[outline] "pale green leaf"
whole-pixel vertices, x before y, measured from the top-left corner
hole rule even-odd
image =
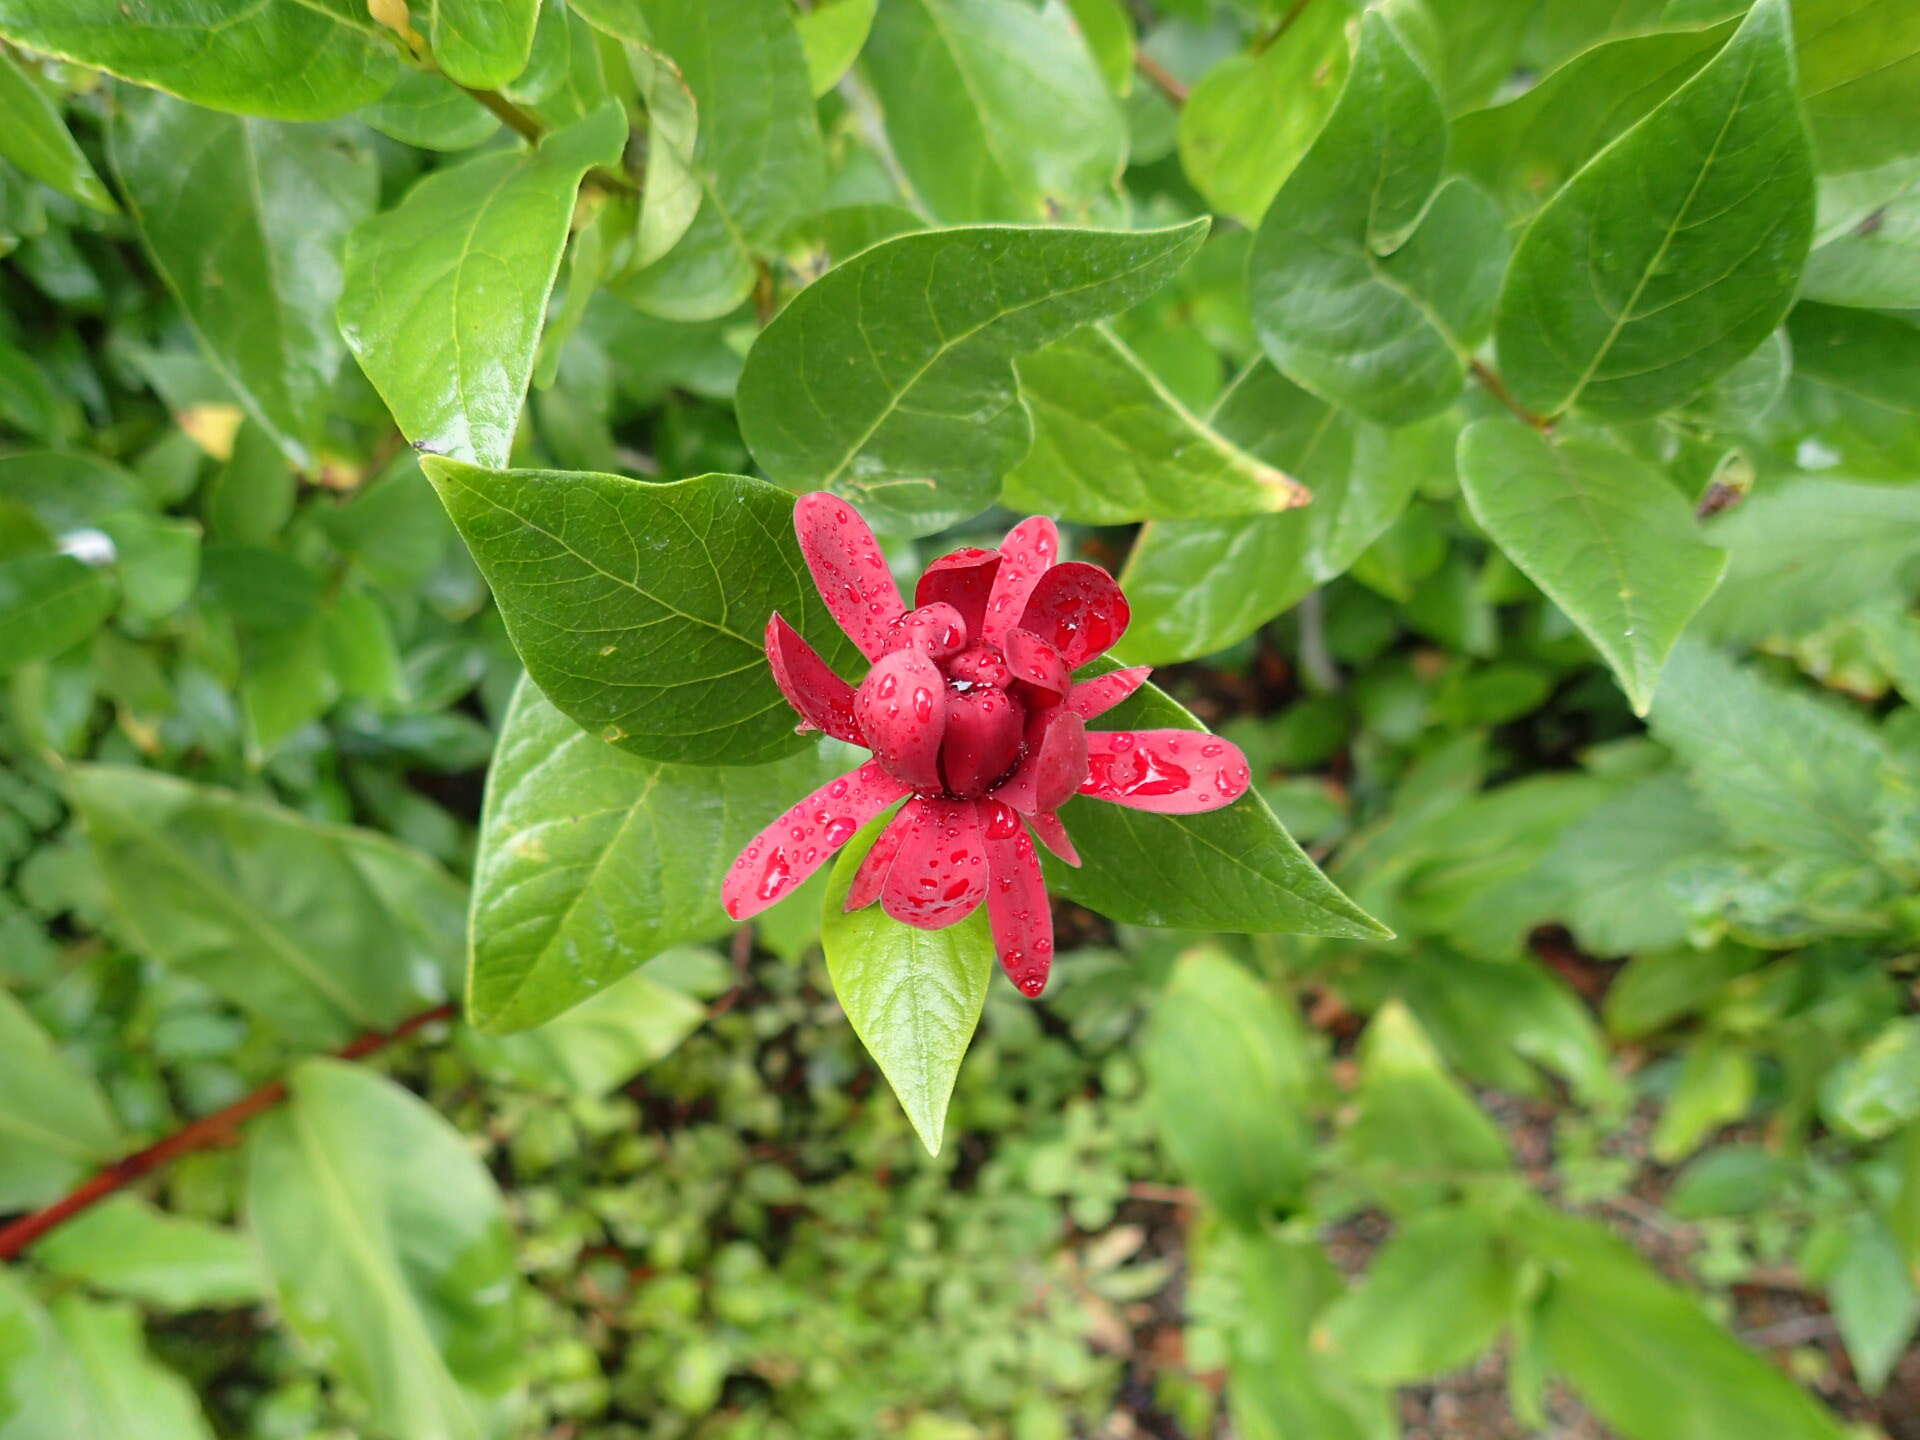
[[[821,939],[834,991],[855,1032],[878,1065],[930,1155],[938,1153],[955,1078],[979,1020],[989,982],[997,966],[984,905],[958,923],[939,930],[926,930],[896,922],[876,903],[849,914],[842,908],[859,865],[891,815],[874,822],[844,848],[832,871],[824,902]]]
[[[75,1294],[62,1295],[45,1308],[31,1295],[22,1276],[12,1270],[0,1275],[0,1353],[4,1358],[0,1440],[212,1440],[213,1434],[187,1381],[153,1359],[146,1346],[141,1313],[131,1305],[95,1303]]]
[[[1607,660],[1637,713],[1646,714],[1665,658],[1687,623],[1711,593],[1727,565],[1725,553],[1703,542],[1685,498],[1656,470],[1625,452],[1581,436],[1552,440],[1516,422],[1489,418],[1466,429],[1460,440],[1460,481],[1475,518],[1512,561],[1568,615]]]
[[[439,151],[461,151],[478,145],[498,131],[501,122],[485,107],[442,75],[409,69],[379,101],[358,111],[356,116],[378,132],[404,144]]]
[[[872,246],[805,288],[762,333],[748,356],[738,389],[739,424],[756,460],[777,482],[797,490],[830,489],[861,502],[878,524],[925,534],[984,509],[1032,441],[1032,422],[1020,401],[1013,361],[1085,324],[1129,307],[1161,286],[1196,251],[1207,229],[1205,220],[1161,230],[1131,232],[978,226],[903,235]]]
[[[423,1102],[385,1078],[340,1061],[308,1059],[291,1071],[289,1105],[257,1122],[250,1137],[247,1213],[289,1326],[369,1407],[373,1426],[385,1433],[450,1440],[479,1440],[500,1430],[488,1413],[519,1379],[525,1361],[516,1317],[517,1287],[513,1245],[498,1188],[464,1138]]]
[[[1795,0],[1793,18],[1801,92],[1822,173],[1860,171],[1920,153],[1920,11],[1904,0]]]
[[[1003,500],[1011,507],[1089,524],[1108,525],[1153,519],[1214,518],[1291,510],[1308,501],[1310,495],[1284,473],[1241,450],[1185,408],[1110,327],[1095,324],[1016,361],[1020,390],[1035,431],[1032,450],[1005,478]]]
[[[1920,1295],[1893,1238],[1879,1221],[1862,1215],[1851,1226],[1847,1244],[1828,1285],[1832,1311],[1856,1374],[1869,1394],[1878,1394],[1886,1389],[1889,1377],[1906,1352],[1920,1318]]]
[[[1556,414],[1576,404],[1613,416],[1647,416],[1682,403],[1759,346],[1789,309],[1812,236],[1814,198],[1811,150],[1793,91],[1793,68],[1786,0],[1762,0],[1714,59],[1580,171],[1536,217],[1517,247],[1500,296],[1496,330],[1502,374],[1521,402],[1539,413]]]
[[[524,679],[505,718],[490,775],[475,870],[468,1007],[474,1022],[487,1030],[513,1030],[539,1024],[609,986],[667,947],[728,932],[731,926],[720,904],[720,884],[738,852],[771,819],[836,773],[817,745],[776,764],[717,769],[644,760],[583,731],[551,704],[535,685]]]
[[[514,79],[526,65],[532,46],[541,0],[428,0],[426,20],[428,39],[435,63],[457,84],[478,89],[495,89]]]
[[[1842,234],[1822,244],[1811,253],[1801,279],[1800,298],[1844,306],[1885,309],[1920,309],[1920,193],[1900,196]]]
[[[0,625],[11,638],[0,658],[0,674],[60,654],[94,633],[113,609],[117,591],[109,574],[68,555],[28,554],[0,562]]]
[[[850,69],[866,41],[878,7],[878,0],[822,0],[798,17],[797,24],[805,52],[811,92],[817,98],[828,93]]]
[[[357,228],[348,239],[339,324],[347,343],[409,439],[426,450],[484,464],[504,464],[531,374],[543,314],[563,252],[580,179],[591,167],[617,162],[626,138],[625,114],[611,102],[568,129],[553,133],[531,154],[495,152],[430,175],[408,192],[398,205]]]
[[[0,156],[35,179],[98,210],[111,214],[118,207],[68,130],[57,106],[36,78],[10,55],[0,53]]]
[[[0,1205],[12,1211],[50,1202],[83,1173],[115,1157],[125,1144],[106,1101],[90,1074],[61,1054],[44,1031],[9,993],[0,992]]]
[[[39,1242],[32,1251],[36,1262],[50,1272],[107,1293],[172,1312],[257,1304],[265,1296],[265,1278],[255,1249],[244,1234],[200,1220],[168,1214],[138,1196],[123,1193],[81,1213]]]

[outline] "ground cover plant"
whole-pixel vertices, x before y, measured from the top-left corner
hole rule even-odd
[[[1378,1440],[1914,1440],[1920,1422],[1920,9],[1898,0],[0,0],[0,1440],[565,1437]]]

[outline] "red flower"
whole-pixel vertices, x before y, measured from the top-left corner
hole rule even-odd
[[[1060,539],[1052,521],[1035,516],[1014,527],[999,550],[962,549],[933,562],[917,583],[915,609],[907,612],[870,529],[851,506],[825,492],[800,497],[794,522],[804,557],[827,606],[872,666],[856,691],[776,613],[768,620],[764,645],[775,679],[808,728],[872,750],[874,758],[803,799],[746,845],[722,885],[725,909],[741,921],[790,893],[887,806],[912,795],[866,856],[844,903],[850,912],[878,900],[893,919],[930,930],[957,923],[985,900],[999,957],[1013,984],[1030,997],[1043,990],[1052,958],[1052,924],[1040,866],[1028,829],[1070,866],[1080,862],[1056,810],[1075,793],[1151,812],[1192,813],[1224,807],[1247,790],[1250,770],[1238,746],[1190,729],[1089,732],[1085,723],[1123,701],[1145,681],[1150,667],[1122,669],[1076,683],[1070,673],[1105,652],[1123,635],[1131,612],[1115,580],[1096,565],[1055,561]]]

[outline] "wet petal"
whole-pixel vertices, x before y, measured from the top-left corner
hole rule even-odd
[[[1202,730],[1167,729],[1142,731],[1096,732],[1088,734],[1088,774],[1078,793],[1140,810],[1172,814],[1204,812],[1224,807],[1246,792],[1250,782],[1250,768],[1240,747]]]
[[[1059,553],[1059,535],[1053,521],[1044,517],[1032,517],[1013,527],[1000,548],[1000,563],[993,580],[991,593],[976,638],[990,644],[1003,644],[1006,636],[1018,623],[1033,590]]]
[[[966,643],[967,631],[965,621],[957,608],[947,602],[933,602],[906,613],[893,626],[889,649],[911,648],[919,650],[937,661],[958,653]]]
[[[862,744],[853,709],[855,693],[853,687],[840,677],[776,611],[769,619],[765,634],[765,650],[772,673],[782,693],[808,726],[849,743]]]
[[[992,792],[994,798],[1025,814],[1055,809],[1073,795],[1087,776],[1087,737],[1082,719],[1060,707],[1042,713],[1029,724],[1027,755],[1007,782]]]
[[[1010,980],[1026,997],[1037,997],[1045,987],[1054,950],[1052,919],[1039,859],[1019,816],[1005,805],[987,802],[984,829],[991,878],[987,898],[989,919],[999,959]]]
[[[910,814],[921,802],[910,799],[877,838],[862,861],[843,903],[843,912],[850,913],[865,908],[880,897],[890,867],[911,824]]]
[[[999,551],[974,547],[965,547],[931,562],[916,584],[915,603],[920,606],[938,602],[950,603],[960,611],[970,639],[977,639],[1000,559]]]
[[[883,909],[894,919],[924,929],[940,929],[966,918],[987,895],[988,881],[984,836],[977,802],[921,798],[911,809],[910,822],[891,865],[882,892]]]
[[[947,724],[941,752],[941,767],[949,793],[962,797],[980,796],[1008,774],[1020,757],[1025,722],[1021,709],[1002,689],[979,687],[967,691],[949,690],[947,696]]]
[[[1038,580],[1018,626],[1043,638],[1062,654],[1071,670],[1106,652],[1124,633],[1130,621],[1130,608],[1117,582],[1101,567],[1081,562],[1067,562],[1053,566]]]
[[[953,657],[946,663],[945,670],[950,680],[1005,689],[1012,685],[1013,675],[1003,654],[998,648],[975,646]]]
[[[1114,671],[1076,683],[1069,690],[1064,703],[1067,708],[1087,719],[1092,719],[1115,707],[1131,696],[1146,680],[1152,672],[1151,666],[1138,666]]]
[[[828,492],[814,492],[799,497],[794,512],[795,528],[805,561],[826,604],[841,628],[871,661],[886,653],[890,627],[906,610],[873,532],[852,506]]]
[[[877,660],[856,693],[855,716],[864,742],[889,773],[917,791],[939,792],[943,788],[937,764],[946,720],[946,684],[936,664],[917,650],[898,650]]]
[[[793,891],[852,838],[864,824],[907,793],[907,787],[883,772],[876,762],[871,761],[817,789],[761,831],[743,850],[722,882],[722,897],[725,910],[735,920],[746,920]]]
[[[1015,629],[1005,636],[1005,657],[1013,678],[1019,682],[1025,698],[1032,707],[1039,708],[1058,703],[1070,688],[1070,666],[1049,642],[1023,629]]]
[[[1034,831],[1050,851],[1068,865],[1078,868],[1082,862],[1072,841],[1057,813],[1053,811],[1039,811],[1027,817]]]

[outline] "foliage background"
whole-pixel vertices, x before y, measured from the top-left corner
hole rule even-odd
[[[1920,27],[1900,0],[783,0],[265,5],[0,0],[0,1206],[27,1213],[98,1168],[286,1077],[288,1098],[36,1242],[0,1277],[0,1437],[1920,1435]],[[997,405],[863,452],[881,479],[932,474],[932,494],[860,492],[904,573],[1012,511],[1063,514],[1084,555],[1122,569],[1137,612],[1128,655],[1254,758],[1265,800],[1392,942],[1112,924],[1071,904],[1052,990],[1037,1006],[997,982],[928,1156],[841,1016],[817,942],[817,893],[728,936],[704,876],[576,826],[582,800],[658,817],[687,854],[778,811],[819,756],[699,771],[630,732],[624,752],[521,689],[521,661],[589,681],[562,708],[583,721],[609,676],[542,649],[498,557],[525,541],[433,491],[409,440],[562,507],[595,484],[621,505],[666,492],[500,468],[644,480],[761,472],[797,489],[830,471],[858,386],[809,433],[782,388],[852,310],[852,257],[923,255],[909,231],[1003,221],[1008,248],[1094,271],[1127,245],[1194,251],[1006,341],[971,377]],[[482,837],[482,777],[514,754],[565,759],[581,865]],[[1556,354],[1643,243],[1677,176],[1712,198],[1649,264],[1592,368]],[[464,986],[470,877],[500,1002]]]

